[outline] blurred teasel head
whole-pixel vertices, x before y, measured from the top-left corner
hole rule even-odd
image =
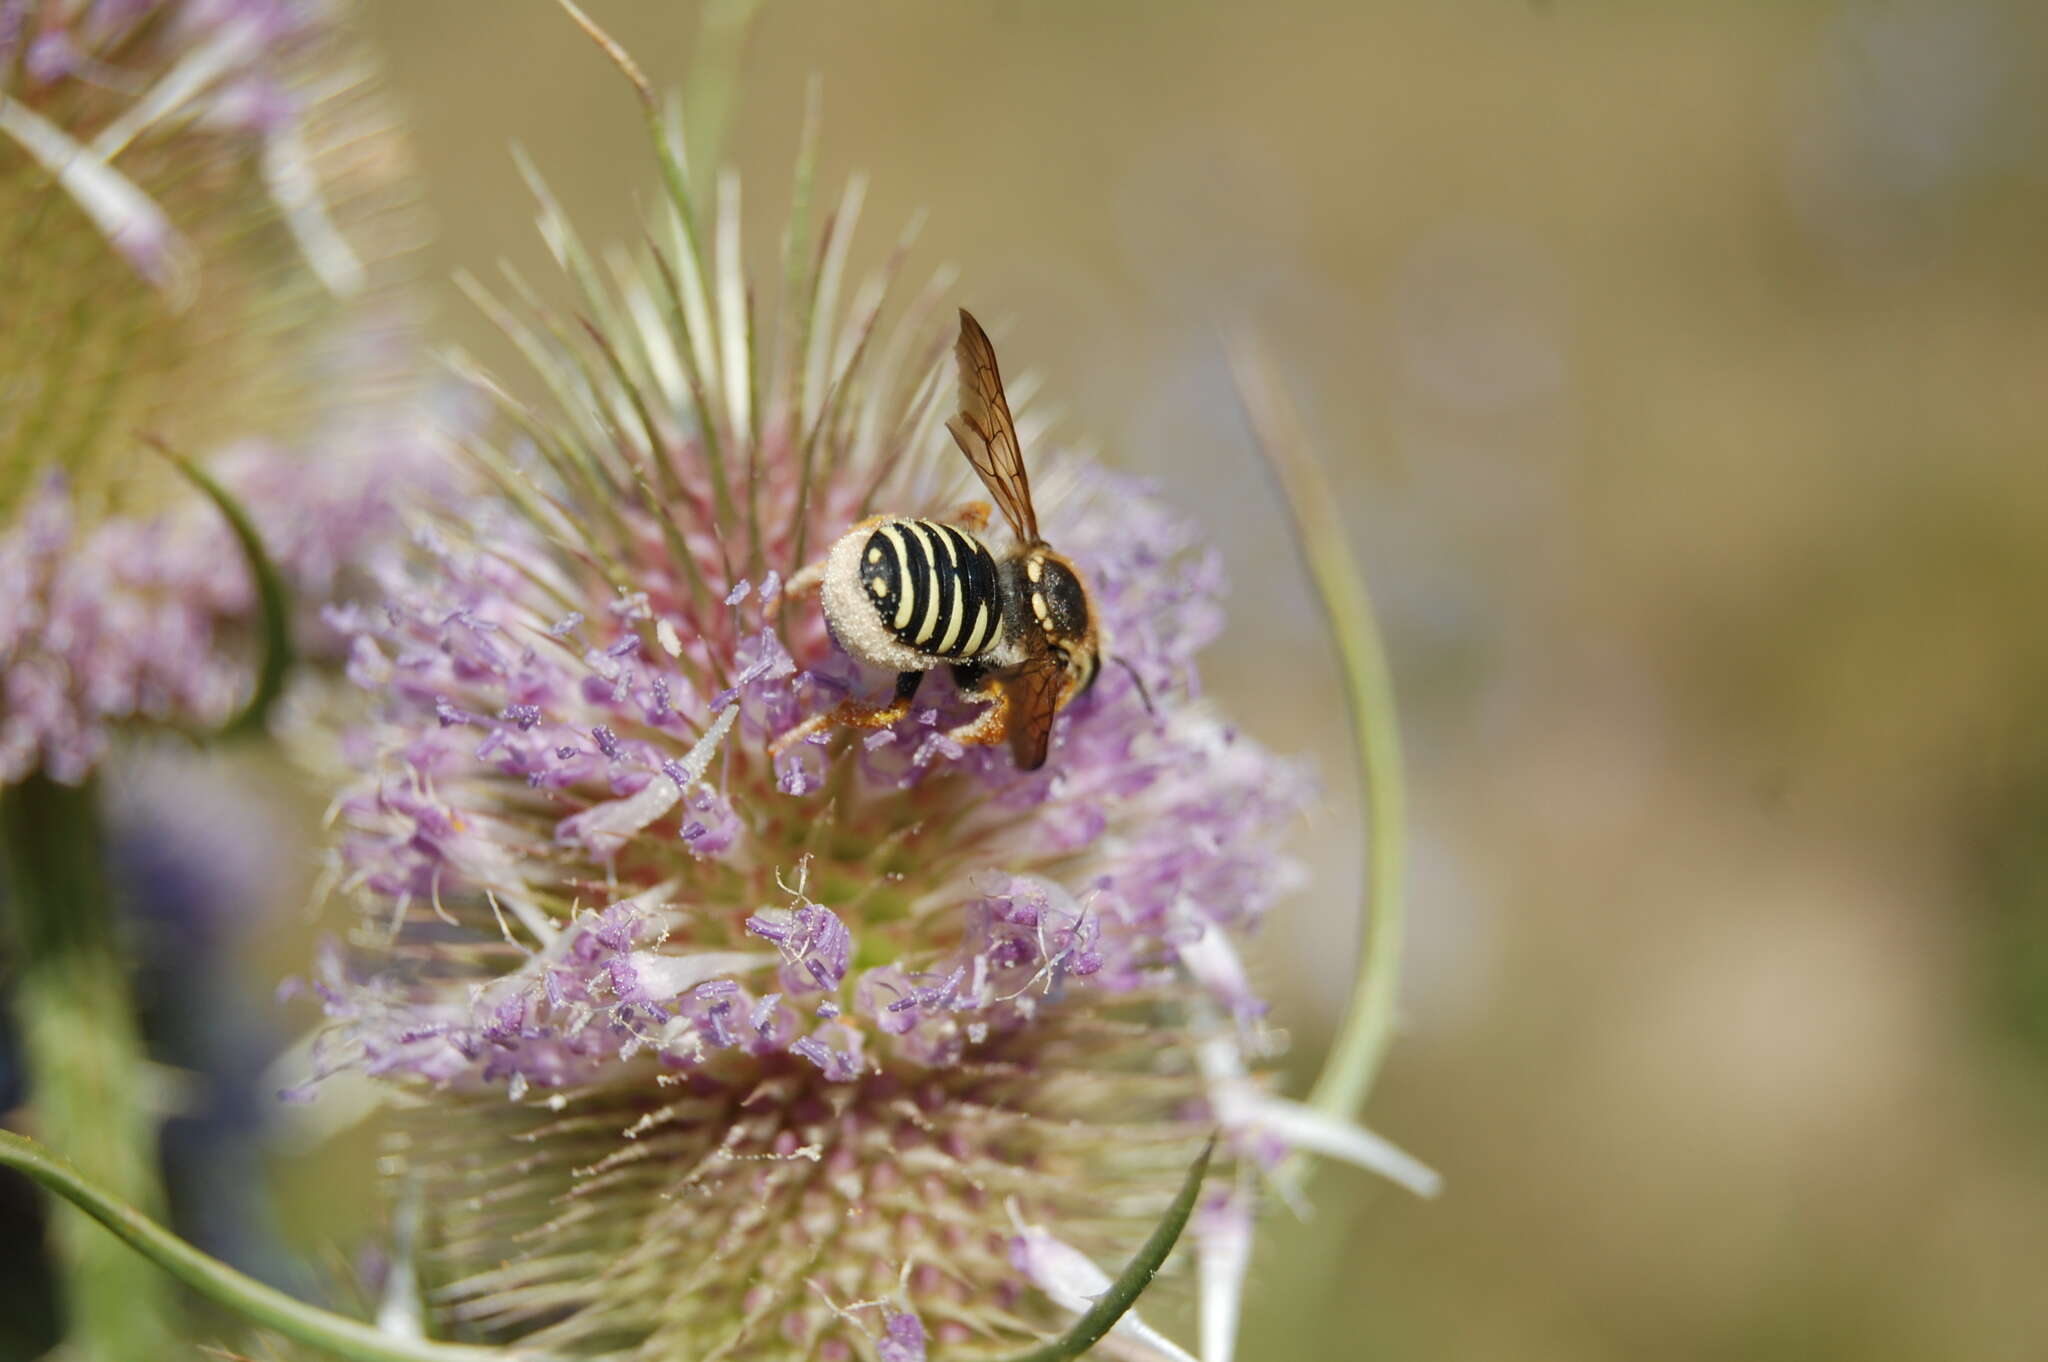
[[[1084,581],[1110,665],[1058,711],[1045,764],[952,737],[986,702],[939,667],[893,712],[890,672],[863,665],[829,629],[814,582],[828,549],[870,515],[953,523],[981,487],[944,427],[977,400],[957,366],[949,279],[906,290],[903,248],[859,287],[845,281],[861,183],[813,230],[810,135],[773,283],[744,269],[737,179],[697,198],[673,127],[658,136],[665,192],[645,246],[593,252],[541,187],[541,231],[577,295],[569,313],[477,294],[531,363],[533,401],[482,375],[500,418],[469,450],[495,491],[425,525],[381,604],[338,612],[367,714],[307,737],[353,776],[335,805],[335,873],[354,923],[309,979],[327,1013],[312,1084],[349,1070],[399,1092],[388,1169],[419,1220],[416,1267],[436,1333],[643,1360],[1005,1357],[1063,1332],[1146,1237],[1212,1132],[1224,1138],[1192,1236],[1203,1257],[1203,1354],[1228,1357],[1261,1178],[1294,1148],[1317,1147],[1425,1186],[1430,1175],[1388,1146],[1270,1094],[1256,1070],[1277,1047],[1238,950],[1299,875],[1281,843],[1311,794],[1303,771],[1250,741],[1200,700],[1195,657],[1222,629],[1220,560],[1150,488],[1021,428],[1038,523]],[[1126,1356],[1188,1356],[1131,1314],[1102,1346]],[[866,730],[806,724],[852,699],[884,713]],[[975,532],[1000,555],[1020,549],[997,524]]]
[[[118,721],[138,717],[203,728],[221,722],[252,689],[252,578],[221,516],[143,436],[203,462],[251,514],[286,580],[317,598],[331,589],[364,533],[384,515],[375,490],[393,471],[422,462],[410,403],[420,374],[405,283],[422,229],[403,143],[385,113],[365,60],[331,6],[316,0],[5,0],[0,5],[0,295],[0,697],[0,783],[38,772],[72,783],[91,773]]]

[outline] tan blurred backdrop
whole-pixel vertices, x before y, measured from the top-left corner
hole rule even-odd
[[[1004,325],[1006,364],[1041,374],[1064,430],[1159,478],[1210,525],[1235,578],[1232,632],[1209,663],[1213,688],[1260,738],[1318,762],[1331,804],[1300,837],[1314,883],[1269,934],[1261,966],[1295,1040],[1296,1092],[1332,1025],[1356,928],[1359,824],[1331,655],[1230,389],[1216,327],[1256,324],[1316,434],[1387,619],[1402,694],[1418,823],[1405,1032],[1370,1117],[1448,1177],[1442,1201],[1425,1205],[1341,1171],[1320,1180],[1312,1222],[1273,1221],[1241,1352],[1247,1359],[2031,1359],[2048,1356],[2048,208],[2048,10],[2038,4],[1606,3],[1215,4],[912,0],[769,4],[749,36],[727,158],[744,171],[753,244],[774,247],[808,78],[823,78],[826,186],[870,172],[860,249],[877,259],[914,211],[929,210],[918,260],[961,267],[960,301]],[[547,275],[508,145],[522,144],[594,241],[631,236],[649,177],[629,91],[546,0],[371,0],[365,20],[414,123],[442,235],[431,261],[443,335],[496,361],[507,352],[444,279],[505,259]],[[695,4],[591,3],[661,84],[689,68]],[[359,1195],[284,1159],[279,1179],[306,1239],[346,1235]]]

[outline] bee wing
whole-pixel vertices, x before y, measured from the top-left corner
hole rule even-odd
[[[972,315],[961,308],[959,337],[955,349],[959,375],[959,412],[948,421],[948,429],[1021,541],[1030,544],[1041,542],[1016,428],[1006,399],[992,342]]]
[[[1065,670],[1049,655],[1028,660],[1008,673],[1002,680],[1009,706],[1007,725],[1012,754],[1018,769],[1027,771],[1039,769],[1046,762],[1052,726],[1067,679]]]

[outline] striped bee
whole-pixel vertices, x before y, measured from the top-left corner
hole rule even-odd
[[[954,514],[958,523],[879,515],[858,523],[836,542],[821,567],[799,576],[817,578],[827,624],[842,646],[857,659],[898,672],[894,698],[882,706],[850,701],[793,729],[776,743],[777,751],[833,725],[880,729],[904,717],[926,671],[948,665],[963,692],[988,701],[978,716],[948,735],[961,743],[989,744],[1007,740],[1019,769],[1037,770],[1046,760],[1053,718],[1072,698],[1093,686],[1103,646],[1089,594],[1077,570],[1041,538],[1017,435],[990,340],[964,308],[955,350],[960,380],[959,412],[947,422],[950,433],[1003,513],[1018,542],[1000,556],[975,535],[989,523],[990,506],[976,502]]]

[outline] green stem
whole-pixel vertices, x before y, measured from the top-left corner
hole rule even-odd
[[[24,1137],[0,1131],[0,1166],[13,1167],[78,1207],[143,1257],[135,1257],[95,1229],[93,1236],[145,1272],[150,1263],[260,1327],[355,1362],[544,1362],[541,1354],[515,1349],[445,1344],[390,1335],[369,1324],[311,1306],[263,1284],[210,1257],[88,1179],[64,1159]],[[177,1356],[170,1350],[120,1354],[120,1362]]]
[[[1307,1098],[1309,1106],[1348,1121],[1357,1117],[1386,1053],[1394,1028],[1404,915],[1406,801],[1391,671],[1362,573],[1348,546],[1331,486],[1310,450],[1298,419],[1268,359],[1253,341],[1240,337],[1231,346],[1231,362],[1261,450],[1279,478],[1303,558],[1316,587],[1340,659],[1366,810],[1366,917],[1352,993],[1331,1050]]]
[[[96,786],[66,786],[38,774],[0,792],[0,867],[14,948],[16,1011],[31,1088],[31,1114],[39,1131],[75,1150],[82,1168],[118,1195],[147,1208],[161,1207],[156,1132],[140,1098],[143,1057],[104,875]],[[71,1349],[84,1362],[123,1362],[169,1355],[173,1303],[166,1282],[75,1212],[59,1206],[51,1216],[50,1239]]]
[[[1008,1362],[1065,1362],[1080,1357],[1104,1337],[1132,1309],[1170,1255],[1190,1219],[1215,1149],[1216,1139],[1212,1136],[1186,1175],[1182,1185],[1165,1214],[1113,1283],[1065,1334],[1029,1352],[1013,1358]]]

